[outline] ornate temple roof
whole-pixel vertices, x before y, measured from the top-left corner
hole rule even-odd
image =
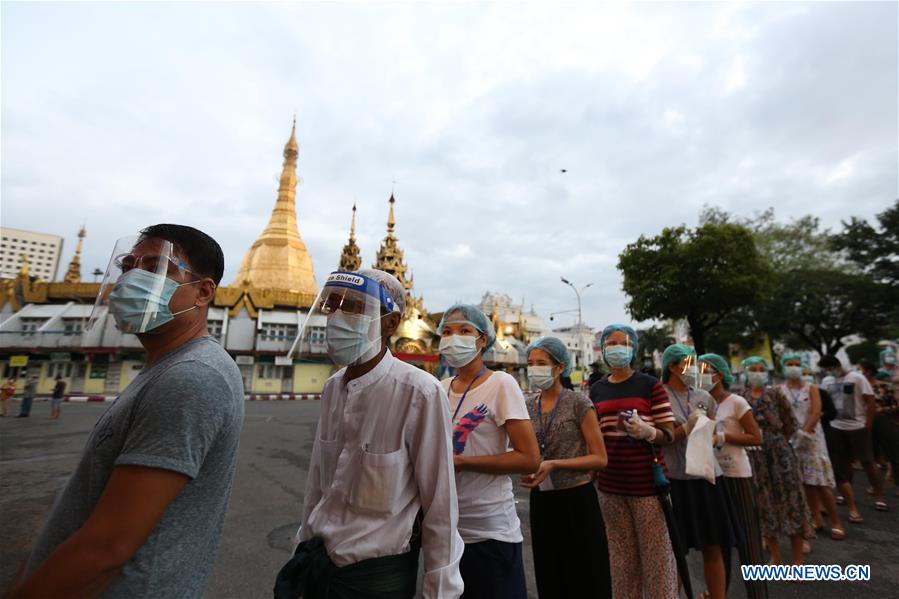
[[[396,201],[392,192],[389,201],[389,211],[387,223],[387,234],[381,244],[373,268],[382,270],[396,277],[400,282],[405,290],[406,300],[406,319],[425,317],[427,314],[423,307],[423,298],[417,298],[412,295],[413,279],[411,272],[407,278],[408,267],[405,263],[403,250],[399,247],[397,238],[395,234],[395,224],[394,205]]]
[[[86,231],[84,225],[79,229],[78,240],[75,251],[66,273],[63,278],[64,282],[71,283],[77,283],[81,281],[80,258],[82,248],[83,240],[86,234]]]
[[[357,271],[361,266],[362,262],[360,254],[360,250],[355,239],[355,228],[356,204],[354,203],[352,210],[352,216],[351,225],[348,242],[343,248],[338,266],[338,270],[345,271]]]
[[[313,296],[317,293],[312,261],[298,231],[295,198],[296,194],[298,146],[296,141],[295,120],[289,139],[284,148],[284,160],[277,198],[269,223],[261,235],[252,245],[245,255],[232,287],[252,288],[276,292],[287,292]]]

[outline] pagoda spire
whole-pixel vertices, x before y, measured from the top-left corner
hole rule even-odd
[[[356,205],[354,202],[352,210],[352,214],[351,225],[348,242],[343,248],[338,268],[339,270],[349,272],[358,270],[362,263],[359,249],[355,239],[355,233]]]
[[[235,285],[263,289],[289,291],[314,295],[317,291],[311,258],[298,230],[296,210],[297,165],[299,149],[296,138],[296,120],[294,116],[290,137],[282,150],[284,158],[276,202],[267,226],[245,255],[235,281]]]
[[[78,240],[75,251],[63,280],[68,283],[79,283],[81,279],[80,262],[80,257],[82,250],[83,240],[86,235],[86,228],[82,225],[79,230],[78,235]]]

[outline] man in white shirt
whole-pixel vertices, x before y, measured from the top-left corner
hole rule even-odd
[[[307,319],[310,329],[327,319],[326,338],[328,352],[334,362],[346,366],[328,379],[323,390],[320,416],[306,484],[303,514],[295,555],[278,574],[274,591],[276,599],[302,597],[306,599],[410,598],[416,595],[419,545],[424,553],[423,597],[437,599],[460,597],[464,586],[458,570],[464,546],[457,530],[458,516],[450,422],[445,392],[433,376],[392,356],[386,345],[399,325],[405,309],[404,289],[396,278],[383,271],[370,269],[352,273],[331,273]],[[302,356],[316,340],[304,327],[295,349]]]
[[[833,444],[831,457],[838,487],[848,506],[850,522],[859,523],[863,521],[858,511],[852,488],[852,460],[858,460],[864,468],[873,491],[876,510],[889,511],[883,492],[882,480],[874,462],[871,431],[876,410],[873,389],[868,381],[861,373],[847,371],[835,356],[824,355],[818,364],[828,375],[822,380],[822,385],[830,394],[837,412],[837,417],[830,422]]]

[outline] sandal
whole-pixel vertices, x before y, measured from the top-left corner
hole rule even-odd
[[[857,512],[850,512],[848,518],[850,523],[856,524],[860,524],[864,523],[864,518]]]
[[[876,501],[874,505],[876,511],[886,512],[890,511],[890,509],[888,505],[883,501]]]
[[[833,527],[830,532],[830,535],[833,540],[838,541],[845,539],[846,535],[845,531],[843,529],[838,527]]]
[[[810,554],[812,549],[810,544],[808,541],[804,540],[802,544],[802,553],[804,554]]]

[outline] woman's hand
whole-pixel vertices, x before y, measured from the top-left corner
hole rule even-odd
[[[550,460],[548,461],[542,461],[538,469],[535,473],[521,476],[521,486],[529,489],[539,486],[555,468],[554,462]]]

